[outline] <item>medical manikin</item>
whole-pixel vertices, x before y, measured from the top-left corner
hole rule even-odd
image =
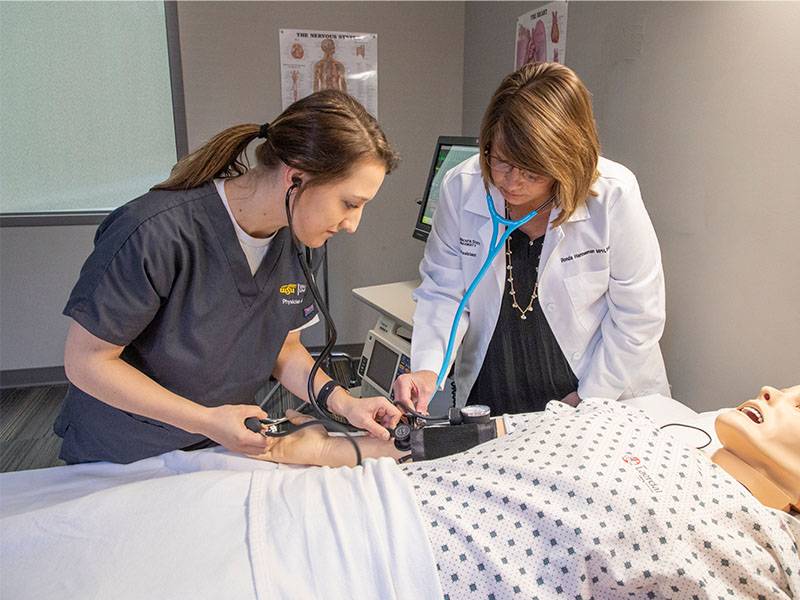
[[[800,510],[800,385],[781,390],[770,387],[763,387],[757,398],[745,402],[734,409],[723,412],[716,420],[716,431],[723,446],[711,459],[748,489],[763,505],[785,511]],[[354,460],[353,450],[344,439],[328,437],[320,427],[306,429],[275,442],[261,458],[277,462],[331,466],[352,465]],[[399,459],[402,455],[391,443],[365,438],[359,442],[364,457],[391,456]],[[307,421],[307,417],[292,412],[291,420],[297,424]]]
[[[764,505],[784,511],[800,510],[800,385],[781,390],[770,387],[762,388],[757,398],[745,402],[733,410],[724,412],[716,419],[715,428],[723,447],[714,453],[712,460],[740,482]]]

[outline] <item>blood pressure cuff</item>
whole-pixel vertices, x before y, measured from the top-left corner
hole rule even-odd
[[[442,426],[433,426],[412,430],[411,437],[411,452],[413,461],[429,460],[447,456],[467,450],[477,445],[491,440],[497,437],[496,425],[494,421],[487,423],[476,423]]]

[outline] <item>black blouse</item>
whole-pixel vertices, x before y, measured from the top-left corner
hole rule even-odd
[[[541,309],[538,299],[534,300],[532,310],[525,313],[525,319],[521,319],[521,312],[527,308],[537,280],[537,272],[544,236],[531,241],[526,234],[518,230],[509,237],[512,269],[506,271],[507,277],[499,317],[480,372],[469,395],[468,404],[484,404],[489,406],[493,415],[527,412],[543,410],[548,401],[562,398],[577,389],[578,382]],[[519,309],[513,306],[511,275]]]

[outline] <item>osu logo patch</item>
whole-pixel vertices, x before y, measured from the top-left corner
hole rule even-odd
[[[286,283],[279,286],[279,293],[282,297],[281,300],[281,304],[286,305],[297,305],[302,303],[307,287],[306,285],[299,283]]]
[[[306,290],[306,286],[302,284],[296,283],[288,283],[280,286],[279,293],[286,296],[300,295],[304,294]]]

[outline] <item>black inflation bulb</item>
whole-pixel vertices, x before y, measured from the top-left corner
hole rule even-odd
[[[256,417],[247,417],[244,422],[245,426],[250,430],[256,433],[260,433],[262,428],[260,420]]]

